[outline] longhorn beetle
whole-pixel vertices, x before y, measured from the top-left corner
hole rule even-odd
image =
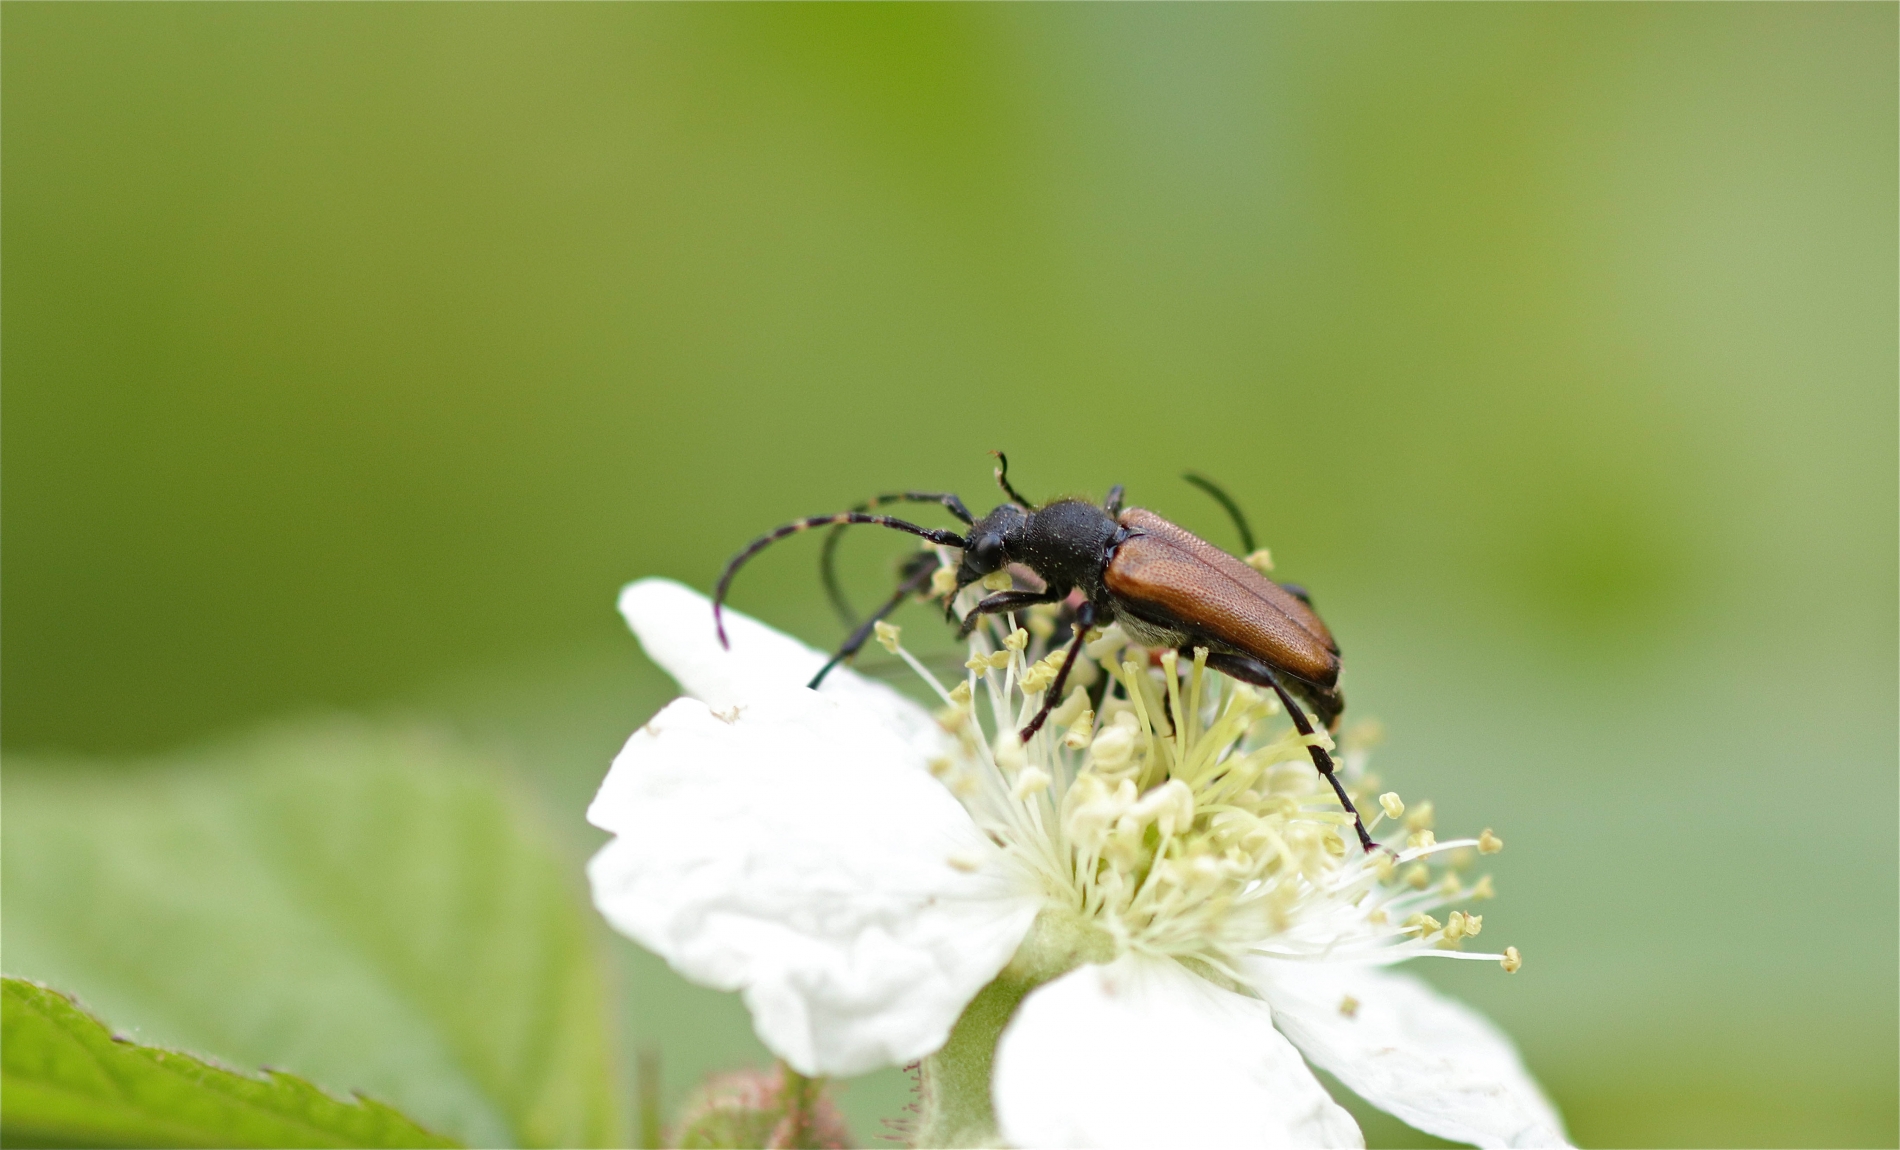
[[[961,551],[954,588],[944,606],[953,619],[955,593],[1012,563],[1026,567],[1044,582],[1043,590],[1004,590],[982,598],[960,622],[959,637],[967,636],[986,615],[1011,612],[1081,594],[1068,651],[1040,709],[1018,735],[1025,743],[1038,732],[1058,700],[1090,629],[1116,620],[1135,641],[1151,647],[1208,650],[1207,667],[1275,692],[1303,737],[1315,734],[1300,699],[1328,730],[1336,730],[1345,703],[1337,684],[1341,664],[1339,648],[1302,589],[1278,584],[1236,558],[1151,511],[1123,506],[1123,487],[1116,484],[1101,507],[1078,499],[1059,499],[1039,507],[1012,488],[1006,458],[998,451],[997,481],[1008,499],[978,520],[955,494],[909,491],[880,496],[855,510],[797,520],[755,539],[729,561],[717,582],[713,605],[715,628],[724,646],[723,602],[740,566],[778,539],[818,527],[866,524],[891,528]],[[876,621],[928,584],[929,567],[913,561],[897,594],[859,629],[812,683],[861,647]],[[938,503],[967,527],[963,532],[925,527],[868,509],[897,502]],[[1324,747],[1308,745],[1309,756],[1353,818],[1363,848],[1375,848]],[[1247,544],[1251,535],[1230,498],[1201,476],[1189,480],[1210,492],[1233,514]],[[843,605],[834,581],[827,580],[835,602]]]

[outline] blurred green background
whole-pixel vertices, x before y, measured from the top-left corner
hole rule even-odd
[[[361,813],[421,800],[291,766],[342,710],[449,740],[416,795],[475,779],[571,910],[594,835],[580,813],[620,740],[669,695],[611,610],[621,583],[654,572],[707,587],[727,554],[764,527],[906,485],[993,499],[987,449],[1006,448],[1031,495],[1128,485],[1131,498],[1234,546],[1218,508],[1177,479],[1186,466],[1218,476],[1342,638],[1353,713],[1385,720],[1381,774],[1460,831],[1495,825],[1508,843],[1487,928],[1526,952],[1526,971],[1432,970],[1511,1029],[1585,1145],[1894,1145],[1900,1138],[1896,916],[1896,309],[1896,6],[1889,5],[1001,7],[8,5],[0,13],[3,413],[5,969],[65,987],[140,1037],[366,1089],[477,1140],[626,1137],[632,1089],[585,1130],[508,1119],[509,1073],[463,1055],[410,1054],[491,1005],[485,982],[411,1016],[377,996],[436,967],[368,992],[306,937],[287,890],[354,891],[324,913],[331,941],[388,909],[378,882],[269,885],[279,811],[309,834],[368,817],[334,865],[429,868],[447,858],[361,847],[434,840]],[[670,1098],[704,1069],[761,1057],[737,1001],[690,988],[576,911],[563,920],[572,957],[610,946],[616,1024],[580,1043],[626,1084],[633,1049],[658,1047]],[[807,541],[784,545],[749,568],[736,603],[819,644],[836,641]],[[866,535],[844,549],[853,588],[868,600],[907,544]],[[862,1139],[904,1103],[895,1071],[847,1089]],[[511,911],[459,905],[478,951]],[[340,737],[352,764],[384,756],[374,734]]]

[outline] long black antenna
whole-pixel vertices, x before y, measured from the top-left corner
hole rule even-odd
[[[1008,480],[1007,474],[1009,465],[1006,455],[1000,451],[994,451],[990,453],[999,460],[999,465],[995,472],[996,478],[1000,486],[1008,496],[1026,510],[1035,510],[1035,505],[1015,490]]]
[[[1207,493],[1223,507],[1231,518],[1241,538],[1243,554],[1252,554],[1256,549],[1255,541],[1251,530],[1241,510],[1232,498],[1215,482],[1200,473],[1189,471],[1182,474],[1184,480]]]
[[[938,545],[962,548],[968,545],[964,536],[952,531],[924,527],[888,516],[843,511],[833,515],[809,517],[782,526],[752,541],[727,563],[716,585],[713,601],[713,613],[716,631],[722,647],[730,647],[723,625],[723,605],[734,577],[747,560],[776,541],[813,528],[835,525],[862,524],[886,527],[918,536]]]

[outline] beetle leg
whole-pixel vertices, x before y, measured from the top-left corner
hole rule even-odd
[[[815,691],[831,671],[841,663],[851,661],[874,632],[876,624],[889,616],[909,597],[926,590],[937,567],[934,557],[920,552],[919,558],[929,558],[933,561],[927,565],[917,564],[886,603],[854,630],[837,652],[816,674],[806,686]]]
[[[1055,680],[1045,695],[1044,702],[1034,717],[1019,733],[1019,741],[1026,744],[1042,727],[1055,706],[1061,700],[1063,688],[1095,619],[1095,610],[1092,603],[1085,601],[1078,609],[1074,625],[1074,637]]]
[[[1124,485],[1116,484],[1109,491],[1104,506],[1106,512],[1112,518],[1118,518],[1122,508],[1124,496]]]
[[[966,639],[975,628],[981,616],[1008,612],[1032,605],[1057,602],[1067,597],[1066,590],[1060,593],[1047,589],[1043,591],[1004,591],[990,596],[977,603],[963,620],[959,628],[958,640]]]
[[[1235,678],[1257,685],[1270,687],[1278,696],[1302,737],[1311,737],[1316,732],[1305,711],[1282,683],[1279,675],[1262,661],[1244,656],[1216,653],[1208,655],[1207,666]],[[1345,810],[1353,816],[1355,829],[1363,848],[1368,852],[1376,849],[1359,814],[1338,777],[1331,757],[1323,747],[1310,743],[1307,749],[1319,773],[1328,781]]]

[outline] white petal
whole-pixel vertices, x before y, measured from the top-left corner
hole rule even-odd
[[[764,692],[776,692],[805,685],[830,657],[739,612],[726,609],[724,618],[731,649],[721,648],[716,634],[710,600],[680,582],[649,577],[627,585],[621,592],[618,607],[649,657],[679,683],[684,692],[720,710]],[[944,736],[928,712],[886,685],[868,679],[841,665],[828,675],[820,690],[824,695],[856,699],[906,736],[927,757],[943,753]]]
[[[940,1047],[967,1001],[1009,960],[1031,924],[1037,904],[1019,875],[903,741],[857,703],[798,689],[754,696],[728,719],[693,699],[675,700],[627,742],[588,812],[589,821],[617,835],[588,865],[596,904],[611,923],[697,982],[742,991],[764,1044],[805,1074],[851,1074],[914,1060]]]
[[[1428,1134],[1485,1147],[1547,1147],[1568,1145],[1560,1117],[1528,1074],[1509,1038],[1475,1011],[1442,995],[1416,977],[1380,968],[1309,962],[1255,960],[1247,970],[1273,1007],[1276,1024],[1310,1059],[1373,1104]],[[1350,1016],[1339,1009],[1348,995],[1357,1004]]]
[[[1235,1146],[1284,1147],[1360,1147],[1364,1140],[1350,1116],[1333,1102],[1290,1044],[1273,1028],[1266,1003],[1217,987],[1170,960],[1128,955],[1108,965],[1084,966],[1037,989],[1026,998],[999,1041],[993,1077],[993,1097],[1001,1134],[1013,1145],[1078,1147]]]

